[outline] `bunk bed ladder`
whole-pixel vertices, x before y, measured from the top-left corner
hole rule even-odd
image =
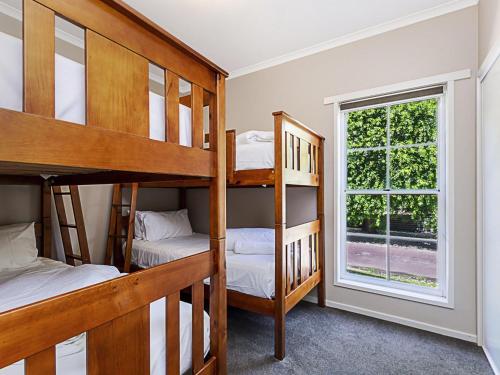
[[[123,184],[117,184],[113,185],[113,191],[109,226],[105,260],[105,264],[109,265],[113,264],[125,272],[130,272],[130,260],[131,248],[134,232],[134,227],[135,213],[137,201],[138,183],[131,183],[131,195],[130,204],[124,204],[122,201],[122,194]],[[123,216],[123,207],[129,207],[129,215]],[[123,255],[123,249],[122,247],[123,241],[126,241],[125,258]],[[125,233],[122,232],[125,223]]]
[[[75,260],[79,261],[83,264],[91,263],[86,233],[78,186],[76,185],[70,185],[68,190],[63,190],[61,186],[54,186],[52,187],[55,205],[59,223],[64,251],[67,264],[75,266]],[[71,205],[74,219],[74,223],[68,223],[64,201],[64,196],[69,196],[71,200]],[[71,240],[70,229],[76,230],[79,247],[79,254],[74,252]]]

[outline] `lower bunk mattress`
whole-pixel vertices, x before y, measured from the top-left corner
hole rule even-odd
[[[39,258],[32,265],[21,268],[2,270],[0,274],[0,313],[15,308],[101,282],[122,276],[115,267],[95,265],[85,265],[74,267],[46,258]],[[150,374],[165,374],[166,370],[165,307],[165,298],[153,302],[150,306]],[[77,375],[86,374],[86,338],[84,333],[67,340],[56,346],[56,365],[58,374]],[[192,309],[190,304],[180,302],[180,359],[181,373],[186,373],[191,368],[192,352]],[[19,375],[24,374],[24,361],[20,361],[0,370],[0,375]],[[210,322],[208,314],[204,312],[204,342],[205,356],[209,350],[209,332]]]
[[[251,295],[258,297],[270,299],[274,297],[275,261],[274,255],[253,255],[239,254],[232,251],[226,251],[226,264],[227,272],[226,276],[228,289]],[[209,236],[204,234],[195,233],[192,235],[165,239],[157,241],[133,240],[132,249],[132,263],[142,268],[148,268],[202,252],[209,250]],[[207,279],[204,283],[208,283]]]

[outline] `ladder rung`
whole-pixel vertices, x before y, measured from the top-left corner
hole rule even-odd
[[[83,261],[82,257],[78,255],[66,254],[64,255],[68,258],[69,258],[77,260]]]
[[[68,192],[55,192],[52,194],[57,195],[69,195],[72,193]]]
[[[77,226],[74,224],[60,224],[61,227],[75,228],[76,230]]]
[[[126,238],[129,236],[125,235],[121,235],[109,234],[108,237],[117,238]]]
[[[132,205],[128,204],[112,204],[113,207],[129,207]]]

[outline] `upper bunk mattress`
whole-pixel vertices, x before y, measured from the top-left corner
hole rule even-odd
[[[5,270],[0,271],[0,312],[38,301],[87,286],[115,278],[121,275],[115,267],[94,265],[86,265],[74,267],[46,258],[39,258],[34,264],[27,267]],[[150,304],[150,368],[151,374],[165,374],[166,357],[165,352],[165,299],[163,298]],[[86,341],[85,334],[80,334],[56,346],[56,358],[57,373],[68,375],[78,375],[86,373]],[[191,366],[192,352],[192,310],[190,304],[180,302],[180,325],[181,357],[180,364],[182,373],[187,372]],[[24,361],[20,361],[0,370],[0,375],[19,375],[24,374]],[[204,313],[204,340],[205,356],[209,350],[209,332],[210,322],[208,314]]]
[[[257,143],[243,144],[238,144],[236,147],[236,163],[235,170],[269,169],[274,168],[274,142],[255,142]]]
[[[227,285],[228,289],[263,298],[272,298],[274,295],[274,255],[246,255],[234,253],[233,251],[226,251]],[[156,241],[134,240],[132,246],[132,262],[138,266],[143,268],[147,268],[172,261],[209,250],[209,236],[204,234],[194,233],[193,235],[166,239]]]

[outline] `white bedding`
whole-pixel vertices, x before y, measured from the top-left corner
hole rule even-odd
[[[232,251],[226,251],[227,281],[227,288],[233,290],[264,298],[272,298],[274,295],[274,255],[249,255],[237,254]],[[209,235],[195,233],[191,236],[179,237],[155,241],[134,240],[132,246],[132,263],[144,268],[148,268],[209,250]]]
[[[116,268],[108,266],[88,265],[72,267],[65,264],[44,258],[39,258],[36,263],[27,267],[10,270],[3,270],[0,274],[0,312],[4,311],[86,286],[121,276]],[[151,374],[165,374],[165,300],[161,299],[150,304],[150,364]],[[57,371],[62,374],[69,375],[86,374],[86,353],[85,334],[81,334],[57,345]],[[191,305],[181,302],[180,309],[181,373],[187,372],[191,365]],[[0,375],[16,375],[24,374],[24,362],[21,361],[0,370]],[[204,313],[204,339],[205,355],[209,349],[209,329],[210,323],[208,315]]]
[[[242,144],[238,144],[236,147],[236,164],[235,169],[238,170],[264,169],[269,168],[274,168],[274,142],[254,142],[256,143]]]

